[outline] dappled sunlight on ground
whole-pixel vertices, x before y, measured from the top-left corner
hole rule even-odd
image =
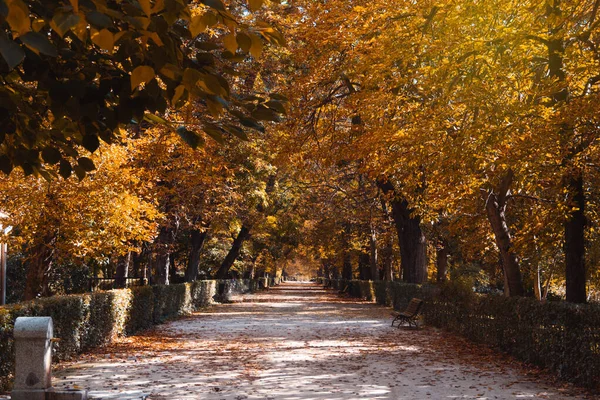
[[[365,302],[340,297],[315,285],[287,285],[237,299],[238,303],[214,306],[204,312],[166,324],[137,336],[124,339],[107,348],[83,356],[76,363],[64,363],[56,374],[55,387],[81,386],[89,388],[94,398],[117,399],[135,399],[149,394],[149,399],[332,399],[559,399],[576,398],[565,389],[542,383],[546,378],[538,373],[527,374],[527,370],[508,358],[431,328],[417,330],[391,328],[389,309]]]

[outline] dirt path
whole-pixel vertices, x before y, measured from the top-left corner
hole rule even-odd
[[[93,398],[116,399],[213,399],[400,399],[584,399],[569,389],[550,382],[548,376],[527,369],[509,358],[472,344],[441,331],[426,327],[419,330],[390,328],[389,309],[353,299],[340,299],[333,291],[326,291],[313,284],[285,284],[265,292],[244,296],[241,303],[215,306],[204,312],[163,325],[152,331],[126,339],[112,346],[84,356],[77,363],[63,364],[56,373],[55,387],[89,387]]]

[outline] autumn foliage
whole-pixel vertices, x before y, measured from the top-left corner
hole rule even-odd
[[[322,2],[204,1],[0,0],[0,168],[6,174],[0,182],[1,210],[10,216],[2,223],[15,227],[5,238],[11,247],[13,280],[25,284],[24,298],[88,289],[85,285],[64,284],[73,270],[120,288],[135,281],[167,284],[213,276],[219,278],[282,274],[309,275],[299,262],[325,277],[410,282],[465,280],[479,291],[503,292],[506,296],[556,297],[583,304],[598,293],[598,163],[599,5],[597,1],[468,1]]]

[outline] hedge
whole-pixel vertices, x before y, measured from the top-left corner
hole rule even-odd
[[[328,286],[341,290],[348,286],[348,293],[353,296],[375,301],[379,304],[389,306],[402,311],[413,297],[424,299],[423,316],[427,324],[452,331],[476,342],[483,343],[510,354],[523,361],[555,371],[561,378],[600,392],[600,304],[575,304],[563,302],[540,302],[531,298],[518,297],[508,298],[498,295],[483,295],[474,293],[469,286],[458,283],[448,283],[440,286],[407,284],[402,282],[370,281],[323,281]]]
[[[146,286],[76,295],[60,296],[0,307],[0,392],[10,388],[14,366],[13,330],[15,318],[22,316],[49,316],[53,318],[55,336],[61,340],[54,347],[54,360],[63,360],[95,347],[107,344],[119,336],[131,335],[173,317],[188,314],[211,304],[216,293],[218,281],[210,280],[183,284]],[[243,280],[224,281],[231,292],[245,292],[255,290],[265,282]]]

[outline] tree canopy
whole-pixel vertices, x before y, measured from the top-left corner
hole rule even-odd
[[[3,85],[0,89],[0,167],[7,175],[2,182],[3,209],[16,229],[8,239],[32,266],[38,260],[39,276],[30,295],[40,294],[49,259],[58,264],[62,253],[77,259],[77,263],[100,265],[103,275],[112,276],[119,257],[133,253],[132,275],[146,270],[155,283],[212,276],[224,277],[304,271],[298,263],[310,265],[329,277],[403,280],[419,284],[427,280],[468,279],[480,290],[501,291],[510,296],[557,296],[583,303],[599,291],[598,249],[598,136],[600,15],[598,1],[399,1],[393,2],[301,1],[264,4],[260,1],[48,1],[4,0],[0,2],[0,72]]]

